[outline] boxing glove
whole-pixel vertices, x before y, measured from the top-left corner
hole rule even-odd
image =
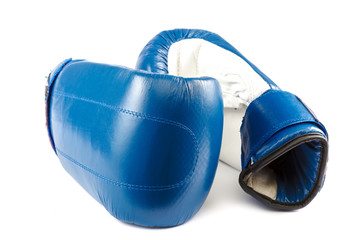
[[[162,32],[153,38],[140,53],[136,68],[157,73],[188,77],[208,76],[217,79],[221,86],[224,105],[224,125],[220,159],[232,166],[240,170],[239,183],[245,191],[266,204],[274,208],[291,210],[303,207],[311,201],[320,189],[324,181],[328,150],[327,135],[325,128],[305,104],[296,96],[288,92],[283,91],[271,80],[231,45],[218,35],[204,30],[178,29]]]
[[[153,227],[164,227],[182,224],[197,212],[208,195],[217,167],[221,141],[223,120],[223,106],[220,87],[216,80],[208,77],[198,78],[186,78],[145,72],[117,66],[95,63],[83,60],[74,60],[68,59],[57,66],[49,75],[46,93],[46,111],[47,127],[51,144],[63,167],[89,194],[106,208],[108,212],[118,219],[138,225]]]

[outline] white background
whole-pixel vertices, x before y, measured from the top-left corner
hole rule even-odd
[[[0,239],[189,239],[214,237],[211,239],[327,239],[359,239],[359,186],[360,180],[359,133],[360,8],[359,1],[275,1],[225,1],[119,1],[7,1],[0,2],[0,147]],[[114,218],[99,204],[88,195],[62,168],[49,143],[45,126],[44,109],[44,87],[48,73],[62,60],[69,57],[133,67],[143,46],[160,31],[179,27],[206,29],[219,34],[233,45],[282,88],[298,95],[310,106],[327,128],[330,136],[330,147],[327,179],[324,188],[308,206],[298,211],[286,212],[270,210],[243,192],[237,182],[239,172],[220,163],[210,194],[200,211],[189,221],[181,226],[165,229],[149,229],[122,223]]]

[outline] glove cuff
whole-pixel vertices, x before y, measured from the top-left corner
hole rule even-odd
[[[57,65],[53,71],[51,71],[51,72],[47,78],[47,83],[45,87],[45,107],[46,125],[47,127],[49,140],[54,151],[56,152],[56,147],[55,149],[54,141],[52,136],[50,123],[49,118],[50,120],[50,114],[49,110],[53,84],[54,84],[55,80],[64,67],[70,63],[73,62],[82,61],[80,60],[73,60],[69,58],[63,61]]]
[[[239,183],[244,190],[258,199],[273,207],[283,209],[294,209],[304,207],[313,199],[321,187],[323,183],[327,158],[327,134],[324,127],[301,100],[291,93],[280,91],[271,90],[266,92],[250,104],[245,114],[241,128],[242,152],[242,171],[239,178]]]

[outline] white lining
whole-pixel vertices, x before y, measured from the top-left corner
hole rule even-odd
[[[274,200],[276,199],[277,193],[277,186],[276,175],[273,170],[267,167],[266,167],[255,173],[251,173],[248,175],[248,179],[246,182],[247,185],[255,190],[255,191],[260,193]]]

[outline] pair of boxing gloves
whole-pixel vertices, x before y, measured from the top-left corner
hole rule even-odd
[[[189,219],[200,209],[208,194],[214,178],[219,159],[240,170],[239,183],[245,191],[267,205],[277,209],[296,209],[306,206],[315,196],[324,183],[328,147],[326,130],[307,106],[297,96],[282,90],[231,45],[218,35],[204,30],[178,29],[162,32],[153,38],[141,52],[135,70],[124,67],[69,59],[59,64],[49,75],[46,93],[46,114],[48,131],[51,144],[61,163],[68,173],[93,197],[115,217],[126,222],[153,227],[164,227],[182,224]]]

